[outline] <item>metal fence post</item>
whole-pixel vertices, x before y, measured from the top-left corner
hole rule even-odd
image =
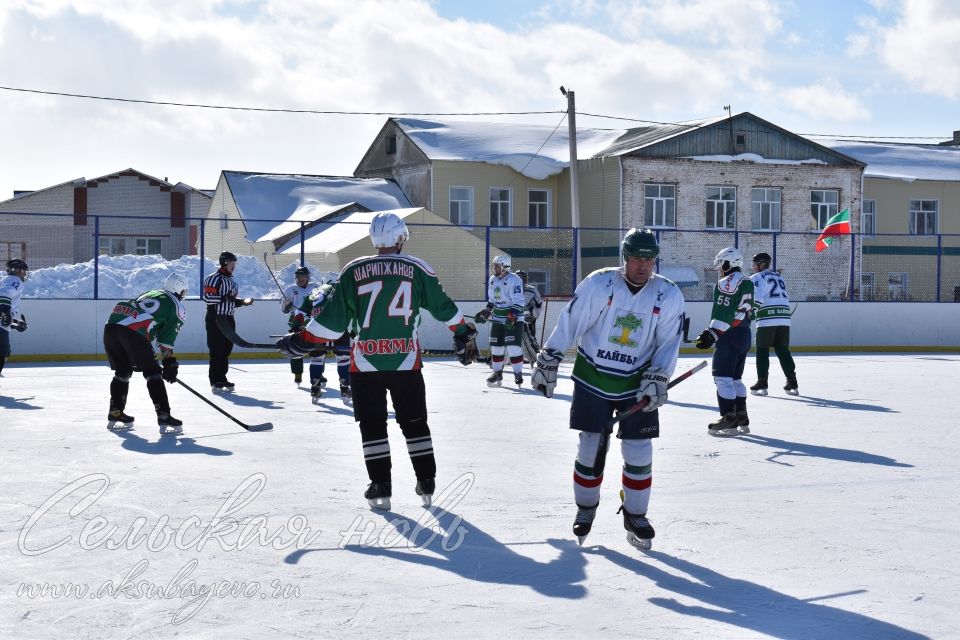
[[[205,226],[206,218],[200,218],[199,241],[199,258],[200,262],[199,269],[199,278],[200,276],[199,288],[200,298],[203,299],[203,285],[205,278]]]
[[[856,240],[857,236],[851,233],[850,235],[851,241],[849,279],[848,296],[847,295],[848,300],[852,302],[855,296],[853,296],[855,279],[856,249]]]
[[[575,292],[577,285],[577,276],[580,253],[579,246],[579,227],[573,227],[573,262],[571,295]]]
[[[937,257],[936,280],[936,302],[941,302],[941,287],[942,265],[942,234],[937,234]]]
[[[305,257],[305,222],[301,221],[300,226],[300,262],[301,266],[306,266]]]
[[[486,273],[491,261],[490,253],[491,239],[491,228],[489,225],[485,227],[485,262],[480,272],[486,274]],[[486,277],[482,282],[481,292],[482,290],[482,299],[486,300],[487,296]]]
[[[772,261],[771,268],[776,272],[777,261],[778,247],[779,233],[773,233],[772,254]]]
[[[99,226],[100,220],[99,216],[94,216],[94,238],[93,242],[94,264],[93,297],[94,300],[98,300],[99,272]]]

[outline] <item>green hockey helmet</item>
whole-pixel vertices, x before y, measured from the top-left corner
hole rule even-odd
[[[621,251],[624,262],[629,257],[652,258],[656,258],[659,254],[660,249],[654,233],[648,229],[631,228],[624,236],[621,246]]]

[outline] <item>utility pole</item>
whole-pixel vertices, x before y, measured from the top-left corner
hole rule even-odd
[[[579,211],[579,187],[577,159],[576,117],[575,96],[574,90],[568,90],[561,86],[560,91],[567,99],[567,109],[570,169],[571,197],[571,224],[574,236],[574,246],[578,255],[574,255],[575,269],[575,282],[579,284],[581,273],[581,253],[579,239],[580,218]]]

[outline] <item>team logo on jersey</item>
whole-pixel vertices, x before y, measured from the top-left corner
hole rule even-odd
[[[623,315],[617,315],[614,325],[614,329],[619,329],[619,333],[616,333],[608,337],[608,342],[625,347],[635,347],[639,344],[630,337],[636,330],[642,328],[643,324],[642,318],[638,317],[631,312],[627,312]]]
[[[411,338],[395,338],[391,339],[379,339],[357,340],[355,344],[355,349],[361,352],[364,356],[381,355],[390,355],[400,353],[409,353],[416,350],[416,342]]]

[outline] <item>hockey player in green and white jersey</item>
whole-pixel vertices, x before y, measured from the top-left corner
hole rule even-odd
[[[291,331],[297,331],[306,324],[306,319],[310,316],[304,316],[300,309],[305,300],[309,296],[312,289],[310,285],[310,271],[308,267],[302,266],[295,270],[295,283],[290,285],[282,292],[281,309],[282,313],[288,314],[288,326]],[[294,375],[295,383],[299,385],[302,381],[303,365],[303,358],[294,358],[289,361],[291,370]]]
[[[163,381],[173,384],[177,380],[178,364],[173,352],[175,342],[185,318],[185,310],[181,302],[187,288],[186,280],[180,273],[173,273],[166,279],[163,290],[151,290],[132,300],[117,302],[104,328],[103,343],[114,377],[110,386],[110,405],[107,428],[113,431],[133,429],[134,418],[124,413],[130,378],[135,370],[141,371],[146,380],[148,392],[155,407],[161,434],[171,433],[176,434],[182,433],[182,421],[171,416],[168,397]],[[153,340],[157,342],[161,363],[157,362],[152,344]]]
[[[767,395],[770,360],[769,356],[770,348],[773,347],[786,378],[784,389],[789,395],[798,395],[798,386],[796,378],[796,366],[789,349],[791,316],[789,297],[783,277],[771,268],[772,259],[769,254],[762,252],[753,256],[753,267],[754,273],[750,278],[754,285],[754,309],[756,317],[756,364],[758,377],[757,382],[749,388],[754,395]]]
[[[502,382],[502,373],[505,363],[505,351],[510,360],[516,385],[521,386],[523,379],[522,371],[523,365],[522,343],[524,327],[523,323],[525,311],[524,283],[519,276],[510,272],[511,260],[510,255],[500,255],[494,258],[492,265],[493,272],[488,281],[487,306],[473,318],[478,322],[492,321],[490,336],[490,355],[493,372],[487,379],[488,386],[500,386]]]
[[[747,354],[750,348],[752,339],[750,327],[754,288],[753,282],[742,273],[743,255],[737,247],[726,247],[715,256],[714,265],[720,275],[717,285],[714,290],[713,304],[709,326],[699,335],[695,346],[700,349],[716,347],[712,362],[712,370],[716,386],[720,419],[708,425],[708,434],[716,436],[729,436],[750,432],[746,401],[747,391],[742,379]]]
[[[574,496],[578,510],[572,530],[581,542],[590,531],[599,502],[602,473],[593,469],[604,428],[611,418],[649,397],[646,407],[619,422],[619,434],[624,462],[622,480],[624,525],[631,543],[648,548],[655,531],[646,516],[651,494],[653,449],[651,439],[659,436],[658,408],[667,401],[667,385],[677,363],[685,315],[683,295],[673,282],[653,272],[660,247],[651,230],[633,228],[626,233],[621,244],[623,267],[595,270],[580,283],[539,354],[531,381],[534,388],[550,398],[556,385],[557,368],[566,350],[579,342],[572,373],[574,389],[569,428],[580,431],[578,451],[574,471]]]
[[[277,342],[278,349],[288,357],[302,355],[350,330],[356,334],[351,353],[351,381],[353,389],[355,421],[359,422],[365,462],[370,482],[364,496],[374,508],[389,509],[392,492],[390,448],[387,433],[387,395],[389,391],[397,421],[404,435],[417,480],[416,491],[426,507],[430,505],[435,488],[436,465],[428,422],[418,329],[423,308],[454,332],[454,342],[458,358],[465,366],[476,359],[475,329],[465,323],[461,311],[444,291],[433,269],[426,262],[400,251],[410,236],[406,225],[396,213],[387,212],[374,215],[370,228],[370,238],[378,254],[357,259],[344,266],[332,296],[302,332],[286,335]]]

